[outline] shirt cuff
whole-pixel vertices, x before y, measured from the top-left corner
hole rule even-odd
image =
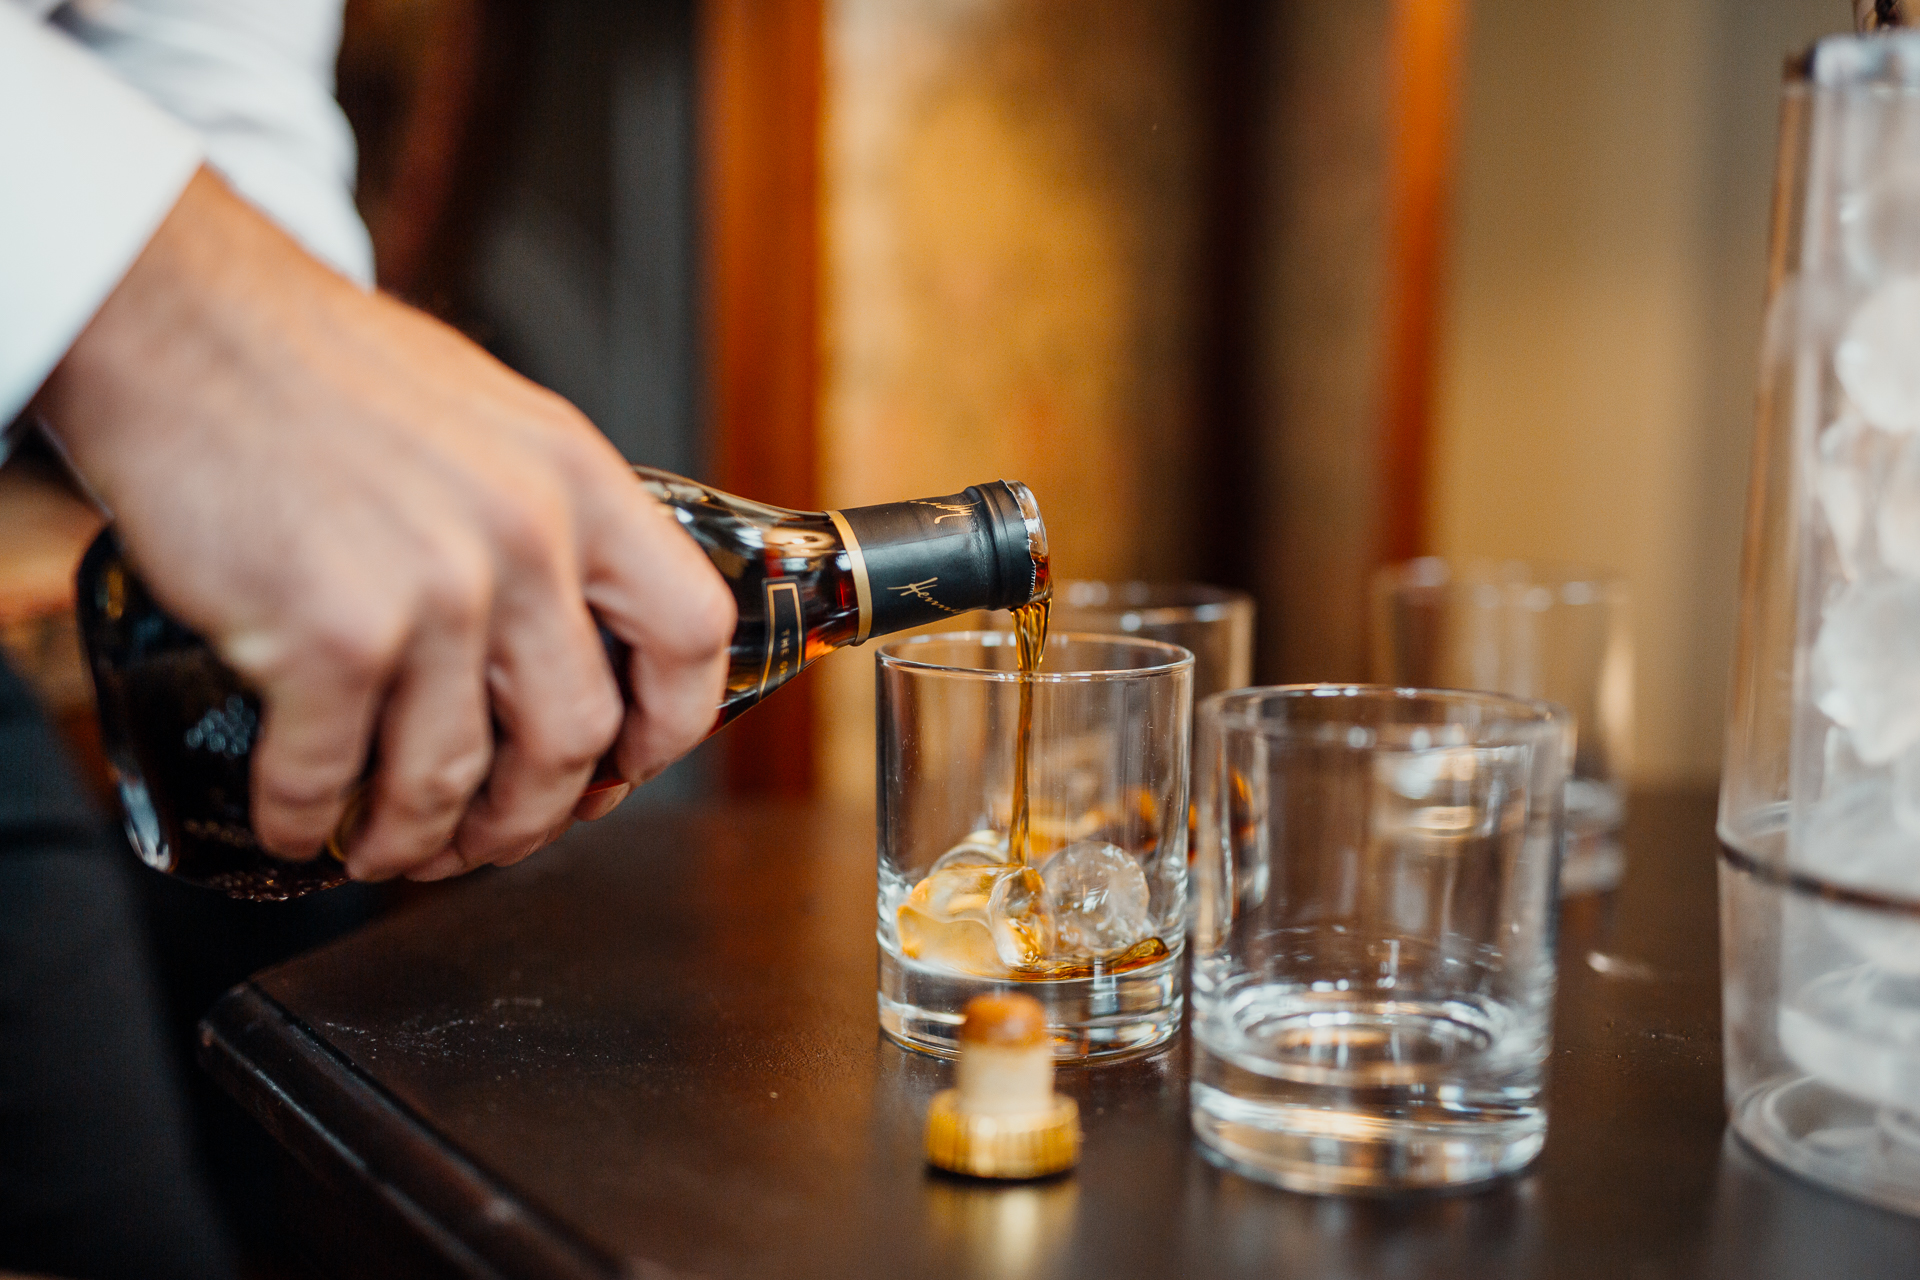
[[[198,137],[125,85],[69,39],[34,22],[11,4],[0,0],[0,380],[0,424],[12,419],[39,387],[152,236],[202,161]]]

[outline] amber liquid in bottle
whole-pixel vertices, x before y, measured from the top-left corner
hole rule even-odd
[[[830,650],[976,608],[1019,608],[1047,591],[1045,533],[1030,493],[1021,485],[998,481],[943,497],[832,512],[799,512],[768,506],[647,468],[635,468],[639,482],[668,507],[730,585],[738,609],[726,689],[712,728],[718,729]],[[79,614],[98,699],[104,748],[115,773],[131,843],[148,865],[239,898],[277,901],[345,882],[341,842],[352,835],[358,792],[327,851],[304,863],[273,858],[256,842],[250,822],[251,752],[261,723],[259,700],[198,635],[165,613],[145,588],[109,527],[88,551],[78,575]],[[603,630],[613,668],[624,674],[628,654]]]

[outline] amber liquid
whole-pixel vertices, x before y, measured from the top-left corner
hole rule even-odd
[[[1031,869],[1030,808],[1030,768],[1034,675],[1042,664],[1050,620],[1051,600],[1044,597],[1012,611],[1020,676],[1008,858],[1017,870],[1009,874],[1033,878],[1032,892],[1045,893],[1037,871]],[[1042,961],[1013,970],[1011,976],[1020,981],[1057,981],[1122,973],[1158,962],[1171,953],[1159,937],[1147,937],[1116,956]]]
[[[1159,937],[1147,937],[1116,956],[1043,961],[1011,971],[1009,976],[1018,982],[1051,982],[1121,974],[1157,963],[1172,954],[1166,944]]]
[[[1029,785],[1032,714],[1033,674],[1043,661],[1051,608],[1050,597],[1044,597],[1012,610],[1012,618],[1016,638],[1020,680],[1018,692],[1018,717],[1015,747],[1013,789],[1009,833],[1009,861],[1016,866],[1028,866],[1030,816]]]
[[[1057,834],[1041,836],[1039,851],[1031,829],[1031,760],[1034,676],[1043,658],[1050,616],[1050,598],[1043,597],[1013,611],[1019,675],[1013,780],[1007,839],[1007,866],[994,877],[1000,882],[1016,877],[1018,893],[1029,901],[1045,900],[1047,886],[1034,864],[1037,855],[1058,851]],[[1031,957],[1018,964],[995,965],[990,972],[963,967],[961,971],[1024,982],[1055,982],[1120,974],[1150,966],[1172,955],[1167,943],[1156,935],[1143,938],[1113,956],[1050,957],[1051,945],[1036,934],[1027,938]],[[1111,842],[1139,847],[1140,832],[1157,828],[1157,805],[1144,790],[1133,797],[1125,814],[1111,815],[1101,834]],[[932,881],[929,877],[916,886],[906,903],[898,908],[902,920]],[[917,946],[903,945],[903,954],[912,959],[924,958]],[[1157,839],[1146,845],[1151,852]]]

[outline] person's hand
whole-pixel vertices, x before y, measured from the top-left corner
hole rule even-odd
[[[507,370],[454,330],[332,275],[203,169],[60,365],[36,401],[82,475],[110,507],[129,552],[159,601],[202,634],[261,694],[266,714],[253,765],[253,823],[262,842],[282,857],[311,857],[334,828],[373,748],[370,806],[346,859],[355,878],[433,878],[525,856],[578,817],[599,817],[625,790],[580,798],[596,762],[615,741],[621,775],[631,785],[654,775],[711,729],[722,693],[735,607],[722,580],[667,510],[645,494],[617,453],[572,406]],[[624,710],[592,614],[631,646],[632,705]]]

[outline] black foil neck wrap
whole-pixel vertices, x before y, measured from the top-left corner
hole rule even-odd
[[[870,635],[887,634],[979,609],[1010,609],[1029,602],[1044,584],[1027,518],[1007,482],[997,481],[947,496],[843,510],[840,514],[856,536],[868,576],[873,612]]]

